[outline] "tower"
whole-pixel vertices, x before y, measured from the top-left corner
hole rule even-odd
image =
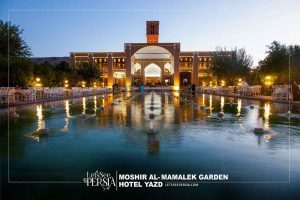
[[[147,39],[147,43],[158,43],[159,31],[159,21],[147,21],[146,24],[146,31]]]

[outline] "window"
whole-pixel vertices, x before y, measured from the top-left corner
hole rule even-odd
[[[154,34],[154,24],[152,23],[150,27],[150,34]]]

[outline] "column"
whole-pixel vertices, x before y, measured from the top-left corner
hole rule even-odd
[[[145,74],[144,70],[145,66],[143,62],[139,63],[141,64],[141,84],[144,85],[145,85]]]
[[[131,45],[129,44],[125,44],[125,61],[126,77],[126,87],[129,91],[130,90],[132,82],[131,71]]]
[[[198,65],[199,61],[198,56],[198,52],[194,52],[193,59],[193,63],[192,78],[192,84],[196,84],[194,85],[199,86],[198,73]]]
[[[173,80],[174,90],[179,90],[180,88],[180,79],[179,62],[179,57],[180,49],[180,45],[181,44],[177,43],[175,44],[174,45],[174,69]]]
[[[107,80],[108,88],[112,88],[113,86],[113,61],[112,54],[110,53],[108,54],[107,55],[107,74],[108,72]]]
[[[161,68],[161,84],[164,85],[165,83],[165,78],[164,65],[167,63],[162,63],[162,66],[160,66]]]

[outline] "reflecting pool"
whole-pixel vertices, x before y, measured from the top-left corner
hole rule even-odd
[[[0,110],[1,118],[2,170],[4,174],[8,174],[11,181],[25,181],[81,182],[87,171],[94,171],[99,170],[111,172],[117,171],[127,173],[205,173],[228,174],[230,183],[223,186],[206,184],[201,185],[196,188],[189,188],[190,196],[207,195],[216,198],[227,194],[228,190],[245,195],[255,195],[251,188],[256,187],[257,191],[265,190],[267,196],[276,188],[282,188],[281,194],[299,195],[300,177],[300,107],[290,105],[202,94],[190,95],[177,92],[146,92],[142,93],[126,93],[115,96],[111,95],[103,95],[15,107]],[[52,187],[38,186],[40,192],[51,193],[64,186],[50,186]],[[182,194],[183,189],[175,188],[170,195]],[[254,185],[230,185],[237,183],[258,184]],[[253,133],[256,128],[261,129],[262,133]],[[297,182],[295,187],[284,183]],[[75,187],[84,188],[83,184],[79,184]],[[9,160],[5,158],[9,154]],[[10,194],[17,196],[21,194]],[[165,192],[169,190],[159,190]]]

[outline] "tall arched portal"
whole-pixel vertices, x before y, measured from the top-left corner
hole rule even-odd
[[[173,85],[174,81],[174,58],[172,54],[166,49],[162,47],[158,46],[154,46],[146,46],[141,48],[134,53],[131,57],[131,69],[132,85],[138,86],[141,85]]]
[[[162,75],[162,69],[156,64],[152,63],[148,65],[144,68],[144,84],[147,85],[161,85]]]

